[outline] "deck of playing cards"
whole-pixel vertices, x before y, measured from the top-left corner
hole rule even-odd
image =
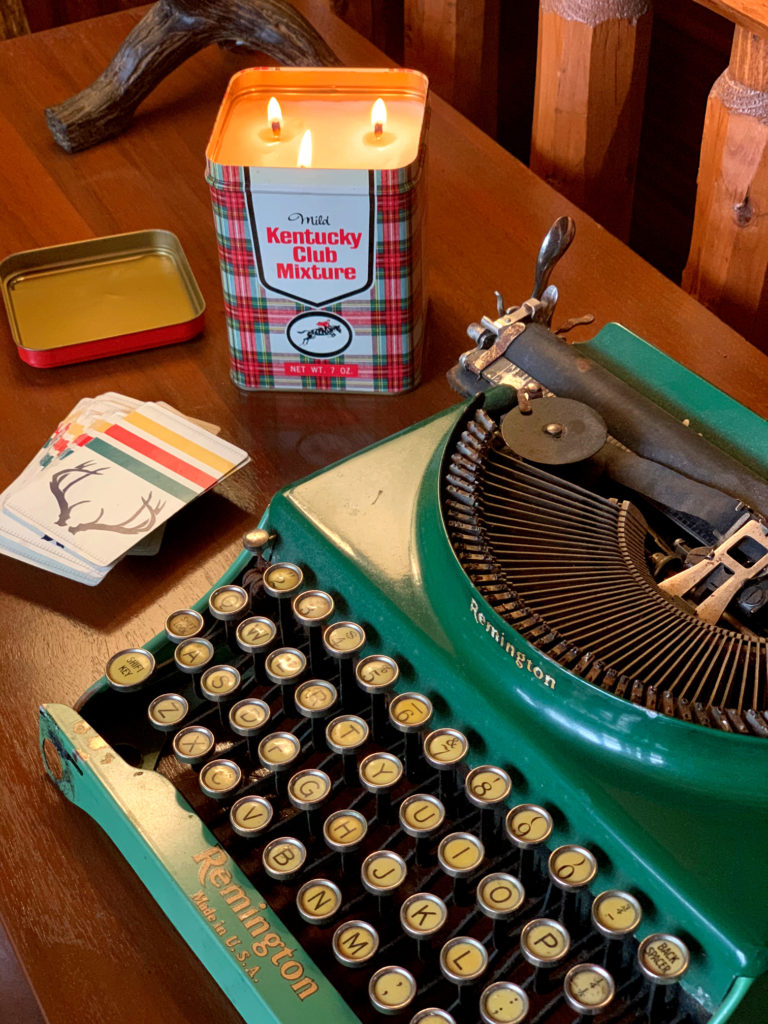
[[[0,552],[86,584],[96,585],[125,554],[156,551],[160,527],[179,509],[249,461],[246,452],[214,436],[215,427],[190,419],[163,403],[138,401],[115,393],[82,400],[58,426],[28,466],[0,496]]]

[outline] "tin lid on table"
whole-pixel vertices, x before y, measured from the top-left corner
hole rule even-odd
[[[36,367],[52,367],[146,349],[191,339],[203,328],[205,303],[177,237],[166,230],[150,230],[99,238],[18,253],[0,261],[0,285],[14,341],[21,359]]]

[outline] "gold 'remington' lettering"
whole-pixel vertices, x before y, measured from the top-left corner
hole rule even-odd
[[[295,957],[296,950],[288,947],[279,931],[275,930],[269,917],[261,912],[268,909],[263,901],[255,905],[241,887],[233,882],[229,857],[220,846],[213,846],[194,855],[193,860],[198,867],[197,876],[202,888],[190,895],[190,899],[209,923],[255,984],[258,980],[255,975],[260,971],[262,965],[252,963],[253,958],[266,959],[277,968],[281,977],[302,1002],[318,991],[318,984],[305,974],[305,966]],[[239,935],[228,934],[227,921],[220,918],[212,904],[205,886],[211,886],[223,900],[232,918],[231,925],[242,927],[254,941],[247,949]]]
[[[554,690],[556,683],[555,677],[547,673],[523,651],[516,649],[514,645],[486,616],[480,609],[477,601],[473,596],[470,600],[470,611],[476,624],[483,628],[486,635],[490,637],[507,654],[513,659],[517,668],[526,671],[548,688]]]

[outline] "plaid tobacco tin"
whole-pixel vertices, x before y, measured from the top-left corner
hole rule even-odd
[[[241,389],[321,390],[395,394],[412,388],[419,382],[424,325],[425,299],[422,276],[423,177],[426,152],[427,79],[418,72],[395,69],[323,69],[272,68],[252,69],[234,76],[223,102],[206,153],[206,179],[210,187],[224,296],[233,382]],[[226,126],[228,106],[249,90],[280,92],[289,76],[320,72],[395,77],[386,81],[421,100],[423,112],[416,158],[406,166],[387,169],[257,166],[217,162],[220,135]]]

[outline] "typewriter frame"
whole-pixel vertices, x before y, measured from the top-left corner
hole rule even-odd
[[[473,681],[471,730],[481,732],[486,746],[474,758],[512,766],[517,783],[515,798],[556,805],[556,842],[578,842],[600,850],[599,888],[640,888],[648,900],[640,936],[656,930],[682,934],[692,947],[693,962],[683,985],[713,1014],[709,1024],[759,1024],[768,1006],[768,925],[765,914],[768,835],[768,746],[762,740],[708,730],[649,711],[589,685],[536,650],[501,620],[476,592],[452,553],[441,518],[440,493],[447,440],[466,423],[473,402],[457,406],[277,493],[262,522],[277,537],[270,558],[297,561],[312,549],[312,569],[320,581],[330,575],[353,612],[376,606],[388,624],[382,636],[366,624],[374,645],[399,660],[403,689],[420,688],[436,702],[436,723],[466,728],[467,679]],[[217,843],[166,779],[128,766],[76,712],[61,705],[44,705],[40,716],[41,746],[46,767],[59,788],[106,829],[161,906],[247,1021],[292,1020],[299,1002],[290,986],[266,960],[253,983],[226,944],[227,936],[250,944],[246,929],[232,914],[221,937],[189,897],[202,886],[219,922],[229,909],[217,896],[214,869],[227,870],[255,906],[261,898],[227,854],[205,856]],[[637,387],[762,473],[767,472],[768,424],[624,329],[612,324],[586,345],[589,353]],[[309,958],[296,952],[305,976],[319,984],[307,1005],[342,1022],[358,1019]],[[494,389],[483,398],[491,412],[510,400],[505,389]],[[250,560],[244,552],[217,585],[239,576]],[[736,835],[740,857],[736,870],[721,850]],[[155,654],[169,653],[172,647],[161,634],[146,646]],[[108,685],[103,677],[80,699],[79,708]],[[420,675],[416,663],[428,653],[428,674]],[[727,778],[729,793],[716,789]]]

